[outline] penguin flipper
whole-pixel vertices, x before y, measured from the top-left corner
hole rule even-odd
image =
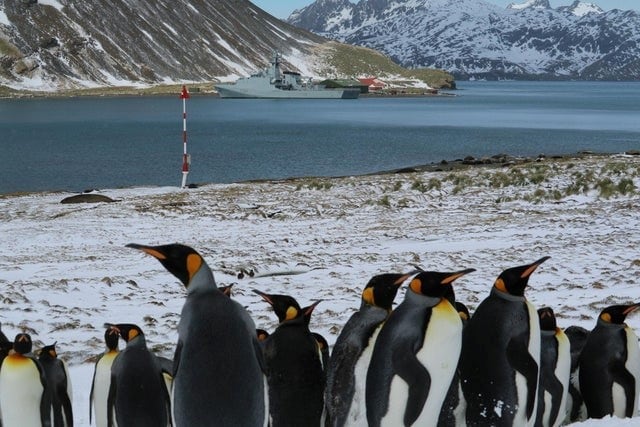
[[[421,413],[428,396],[431,384],[431,378],[427,370],[417,358],[411,346],[403,346],[396,349],[392,356],[392,360],[393,368],[397,375],[405,381],[409,388],[407,401],[404,416],[404,426],[410,426],[417,420]]]
[[[73,427],[73,420],[72,405],[71,400],[69,396],[66,391],[66,383],[63,389],[59,390],[59,396],[61,403],[65,422],[66,422],[65,426],[69,427]]]
[[[559,412],[564,390],[563,384],[554,376],[547,379],[545,386],[545,390],[549,392],[551,396],[551,410],[549,420],[550,425],[555,425],[556,422],[559,415]]]
[[[524,333],[512,338],[507,345],[506,354],[511,367],[524,376],[527,384],[527,398],[526,409],[527,419],[530,420],[533,414],[537,392],[538,377],[539,371],[538,364],[529,352],[527,343],[528,341],[528,334]]]
[[[625,417],[629,418],[633,417],[634,403],[637,398],[635,394],[635,377],[626,369],[622,363],[618,363],[613,366],[612,372],[613,382],[617,383],[623,388],[626,398]]]
[[[173,369],[172,376],[175,378],[179,368],[181,353],[183,345],[183,341],[179,339],[177,344],[176,347],[173,360]]]
[[[115,376],[112,374],[111,378],[107,402],[107,427],[114,427],[114,408],[117,388]]]
[[[92,381],[90,392],[89,401],[89,424],[91,425],[92,421],[92,417],[93,399],[95,383],[97,367],[98,363],[102,357],[102,355],[96,362],[94,366],[94,369]]]
[[[39,361],[33,357],[30,358],[37,368],[39,372],[40,376],[40,380],[43,387],[43,391],[40,403],[40,416],[41,422],[43,426],[51,426],[52,421],[51,417],[52,413],[52,404],[49,387],[47,383],[46,374],[43,367]]]
[[[165,405],[166,409],[168,424],[169,426],[173,426],[171,413],[172,415],[170,391],[167,388],[166,383],[164,379],[164,369],[160,369],[160,382],[162,390],[163,397],[165,401]]]

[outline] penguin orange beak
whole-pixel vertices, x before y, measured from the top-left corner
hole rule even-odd
[[[529,265],[529,267],[522,272],[521,277],[522,278],[528,278],[537,268],[540,265],[547,260],[550,259],[550,256],[545,256],[540,259]]]
[[[630,306],[623,311],[623,313],[625,316],[635,311],[639,308],[640,308],[640,303],[637,303]]]
[[[442,285],[446,285],[450,284],[457,279],[463,276],[472,272],[476,271],[477,270],[473,268],[469,268],[464,270],[453,273],[450,275],[444,278],[441,282]]]
[[[310,316],[314,310],[315,308],[322,300],[318,300],[306,308],[306,309],[304,313],[305,316]]]
[[[270,295],[255,289],[252,290],[252,291],[257,294],[261,296],[264,300],[272,306],[274,305],[273,301],[270,296]]]
[[[416,272],[409,273],[402,276],[397,279],[393,284],[394,285],[398,287],[399,287],[407,280],[411,277],[417,275],[415,274],[419,274],[419,271],[414,271]]]
[[[159,260],[164,260],[166,259],[166,255],[159,251],[155,248],[150,246],[143,245],[132,243],[125,245],[126,247],[140,250],[154,257]]]

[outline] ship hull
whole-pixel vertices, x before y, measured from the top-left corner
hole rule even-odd
[[[273,88],[266,89],[246,88],[236,87],[236,85],[229,85],[219,84],[216,88],[221,98],[254,98],[277,99],[357,99],[360,93],[359,89],[320,89],[298,90],[285,90]]]

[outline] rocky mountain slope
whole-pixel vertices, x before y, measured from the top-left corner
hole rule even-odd
[[[483,0],[361,0],[354,4],[347,0],[317,0],[306,8],[296,11],[289,17],[288,22],[330,38],[379,50],[405,67],[433,67],[447,70],[459,79],[470,78],[636,80],[640,80],[640,14],[633,11],[612,10],[605,13],[598,5],[577,0],[571,5],[553,9],[548,0],[529,0],[523,3],[513,3],[505,9]]]
[[[283,53],[286,67],[311,76],[320,76],[319,70],[332,76],[347,76],[331,61],[335,57],[373,58],[391,68],[400,68],[376,52],[360,48],[345,56],[344,51],[350,48],[295,27],[271,16],[246,0],[137,0],[82,0],[0,0],[0,85],[18,89],[56,90],[69,88],[124,85],[146,85],[190,81],[234,80],[264,67],[275,50]],[[441,79],[452,81],[450,74]],[[349,72],[361,71],[352,67]]]

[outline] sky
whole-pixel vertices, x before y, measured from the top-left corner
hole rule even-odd
[[[295,9],[299,9],[311,4],[315,0],[249,0],[262,9],[279,18],[287,18]],[[640,10],[640,0],[582,0],[596,4],[605,10],[616,9],[628,10],[631,9]],[[526,0],[486,0],[492,3],[505,7],[511,3],[524,3]],[[557,7],[572,4],[574,0],[550,0],[552,7]]]

